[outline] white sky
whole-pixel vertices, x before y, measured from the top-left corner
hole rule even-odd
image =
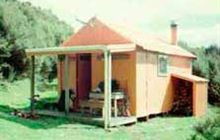
[[[31,2],[34,6],[39,6],[45,9],[49,9],[61,19],[72,25],[74,28],[78,29],[81,25],[75,21],[75,16],[85,21],[89,19],[94,16],[100,17],[106,20],[117,23],[124,23],[129,24],[137,28],[166,37],[168,37],[169,33],[169,25],[170,21],[174,19],[178,22],[179,26],[179,36],[180,40],[187,41],[194,45],[207,44],[214,42],[220,44],[220,0],[19,0],[22,1],[27,1]]]

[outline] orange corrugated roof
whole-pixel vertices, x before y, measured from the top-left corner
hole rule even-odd
[[[95,37],[95,39],[99,38],[99,40],[101,39],[105,40],[104,43],[111,43],[115,44],[115,42],[119,42],[119,44],[124,43],[134,43],[139,46],[148,51],[156,52],[161,53],[172,55],[183,56],[185,57],[196,58],[196,56],[180,47],[181,46],[172,45],[158,37],[140,32],[131,28],[131,27],[122,26],[110,23],[102,20],[102,21],[96,18],[92,18],[88,23],[88,25],[84,26],[79,32],[72,36],[68,40],[64,42],[64,46],[74,46],[77,41],[78,45],[82,45],[88,43],[84,41],[82,41],[83,38],[78,39],[80,38],[78,37],[82,37],[83,32],[85,28],[90,28],[90,32],[84,32],[84,37],[91,37],[89,38]],[[98,32],[98,36],[101,36],[99,37],[95,36],[93,30],[91,29],[92,27],[88,27],[90,23],[90,25],[94,26],[96,24],[100,24],[100,23],[106,27],[108,28],[101,28],[102,30]],[[109,42],[108,38],[104,37],[105,36],[100,34],[103,32],[104,33],[108,32],[108,35],[113,34],[118,34],[118,38],[114,39],[110,36],[111,40]],[[97,43],[100,44],[100,41],[97,40]],[[92,41],[91,43],[96,43],[96,41]],[[94,34],[91,36],[87,35],[89,34]],[[91,39],[87,40],[91,42]],[[108,31],[106,30],[112,30],[110,31],[106,32]],[[98,26],[97,29],[98,31]]]

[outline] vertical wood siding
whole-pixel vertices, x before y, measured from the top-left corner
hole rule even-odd
[[[158,55],[159,54],[150,52],[142,51],[138,51],[137,54],[137,91],[137,97],[138,101],[137,106],[137,115],[141,117],[141,116],[145,116],[147,114],[158,114],[156,113],[166,112],[170,110],[172,106],[173,98],[172,82],[170,76],[159,76],[158,73],[158,65],[157,67],[158,59]],[[169,56],[169,72],[182,72],[191,74],[191,59],[181,57],[173,56]]]

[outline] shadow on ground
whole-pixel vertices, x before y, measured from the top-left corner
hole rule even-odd
[[[24,126],[28,127],[32,129],[44,129],[57,128],[61,128],[59,129],[65,128],[65,125],[70,124],[76,124],[74,125],[78,127],[71,127],[71,129],[94,129],[98,128],[98,126],[90,125],[86,125],[85,122],[83,123],[76,120],[73,120],[69,118],[65,117],[58,117],[42,116],[38,116],[40,117],[34,120],[32,119],[27,119],[12,115],[12,112],[18,108],[13,108],[8,105],[0,105],[0,119],[3,119],[11,122],[20,124]],[[42,108],[42,101],[51,101],[54,99],[45,98],[47,99],[43,99],[35,106],[38,106],[38,110],[40,108]],[[19,109],[28,111],[29,108],[27,107],[25,108],[19,108]]]

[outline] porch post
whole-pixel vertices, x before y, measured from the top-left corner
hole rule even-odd
[[[109,122],[107,121],[109,120],[108,117],[108,52],[106,51],[104,51],[104,128],[107,129],[108,127]]]
[[[35,56],[31,56],[31,79],[30,77],[31,85],[30,92],[31,96],[30,100],[31,102],[30,107],[32,117],[34,114],[34,104],[35,100],[34,102],[35,87]]]
[[[69,79],[69,62],[68,64],[69,60],[67,55],[65,55],[64,68],[64,81],[63,79],[64,85],[63,83],[65,90],[65,113],[68,114],[69,112],[69,81],[68,83]]]
[[[110,124],[111,120],[111,109],[112,105],[111,104],[111,100],[112,86],[112,58],[110,50],[108,53],[108,116],[109,114],[108,118],[109,120],[108,121]]]
[[[105,51],[104,54],[104,84],[105,82],[104,87],[105,85],[104,94],[104,112],[105,110],[104,115],[104,126],[106,130],[109,126],[111,118],[111,89],[112,91],[111,86],[111,63],[112,65],[111,53],[109,51]]]

